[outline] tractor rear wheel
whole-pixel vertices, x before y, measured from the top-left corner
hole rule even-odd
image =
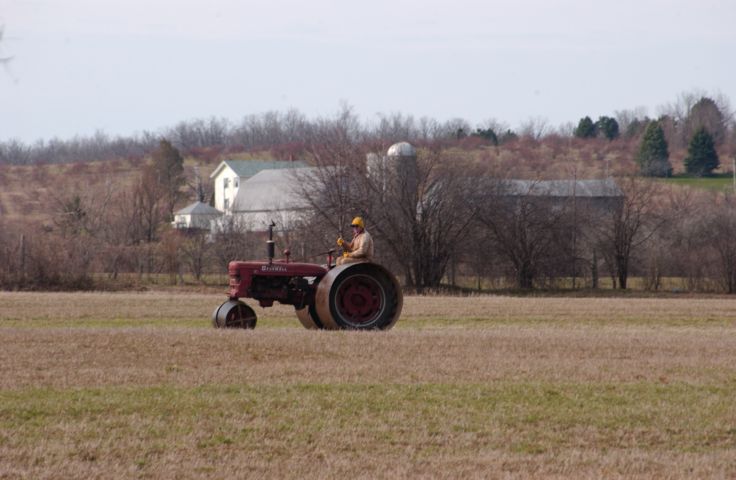
[[[257,317],[253,309],[242,301],[234,300],[230,300],[225,302],[214,311],[212,320],[215,328],[235,328],[252,329],[256,327]]]
[[[399,317],[403,306],[403,295],[397,280],[388,270],[377,264],[365,262],[344,265],[333,268],[319,283],[316,295],[316,311],[326,328],[330,328],[362,330],[389,329],[395,324]]]
[[[314,305],[307,305],[300,309],[295,309],[296,315],[300,322],[305,328],[310,329],[324,329],[326,328],[318,316]]]

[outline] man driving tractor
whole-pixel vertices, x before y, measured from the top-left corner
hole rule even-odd
[[[350,242],[346,242],[342,237],[338,237],[337,241],[337,245],[343,248],[344,251],[343,256],[337,259],[337,265],[341,265],[349,263],[362,262],[368,262],[372,260],[374,252],[373,240],[370,235],[365,229],[365,225],[362,217],[358,216],[352,220],[351,225],[353,233],[353,238]]]

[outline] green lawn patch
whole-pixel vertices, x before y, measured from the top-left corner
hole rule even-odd
[[[733,175],[728,173],[723,174],[718,174],[708,177],[695,177],[684,175],[679,175],[664,179],[662,181],[669,184],[683,186],[687,186],[714,191],[723,191],[727,190],[732,191],[734,187]]]

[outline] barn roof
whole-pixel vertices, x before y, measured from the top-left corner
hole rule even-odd
[[[279,229],[290,229],[293,224],[303,218],[304,214],[310,211],[311,205],[303,194],[302,182],[316,181],[316,167],[305,167],[303,168],[262,170],[250,178],[242,182],[239,189],[232,208],[232,214],[238,224],[250,231],[266,231],[271,221],[275,221]]]
[[[226,166],[230,168],[241,178],[249,178],[264,170],[268,170],[305,167],[305,163],[301,161],[287,161],[265,160],[223,160],[209,177],[214,179]]]
[[[311,176],[317,169],[313,166],[304,168],[263,170],[257,173],[247,180],[241,183],[232,209],[232,213],[255,212],[264,212],[307,209],[311,206],[302,193],[300,186],[305,176]]]
[[[579,197],[601,198],[604,197],[622,197],[623,193],[614,180],[608,179],[568,180],[554,180],[544,181],[522,180],[509,180],[504,182],[504,190],[508,195],[517,196]]]

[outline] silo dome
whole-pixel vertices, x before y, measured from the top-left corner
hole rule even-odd
[[[416,157],[416,150],[410,143],[406,142],[399,142],[394,144],[388,149],[387,156],[392,157]]]

